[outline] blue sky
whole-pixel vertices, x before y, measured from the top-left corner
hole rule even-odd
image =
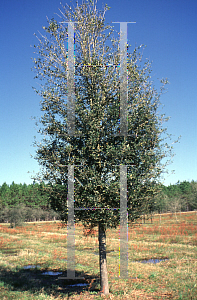
[[[180,134],[182,137],[179,143],[174,146],[175,156],[172,164],[168,167],[168,171],[175,170],[175,175],[165,175],[164,185],[175,184],[178,180],[197,181],[197,119],[197,96],[196,91],[197,71],[197,0],[185,0],[98,0],[98,8],[102,8],[102,3],[107,3],[111,8],[106,15],[106,22],[137,22],[128,26],[128,43],[133,47],[143,44],[147,46],[144,52],[144,57],[152,60],[152,79],[156,84],[159,78],[169,78],[168,92],[161,97],[161,101],[164,106],[162,112],[171,117],[167,124],[168,132],[174,135],[175,140]],[[56,16],[60,7],[60,0],[0,0],[0,132],[0,186],[5,182],[9,184],[14,183],[32,183],[31,175],[40,171],[37,161],[31,158],[30,154],[35,155],[35,149],[32,145],[34,140],[34,136],[37,135],[35,125],[31,119],[32,115],[38,117],[41,115],[39,104],[40,99],[31,88],[37,84],[31,69],[33,64],[31,59],[34,55],[32,46],[38,42],[34,35],[38,30],[42,32],[42,27],[47,25],[46,15],[49,19]],[[114,24],[114,29],[119,30],[119,24]],[[62,0],[62,4],[71,2]]]

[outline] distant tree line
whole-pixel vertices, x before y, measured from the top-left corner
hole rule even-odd
[[[181,182],[179,181],[175,184],[167,186],[161,185],[161,191],[155,198],[153,204],[152,210],[155,212],[161,213],[170,212],[174,213],[179,212],[192,211],[197,209],[197,182],[193,181],[190,182],[186,181]]]
[[[23,184],[15,184],[13,181],[11,185],[4,183],[0,188],[0,222],[10,222],[12,227],[13,227],[25,221],[37,221],[56,220],[61,219],[61,212],[67,198],[67,190],[65,190],[65,186],[60,185],[54,185],[42,183],[34,183],[29,185]],[[160,185],[160,193],[155,196],[149,209],[151,213],[161,213],[172,212],[172,213],[188,211],[192,211],[197,209],[197,182],[193,181],[190,182],[184,181],[168,186]]]
[[[13,181],[11,185],[4,183],[0,188],[0,222],[9,222],[13,228],[18,225],[22,225],[23,222],[28,221],[45,221],[56,220],[60,218],[60,215],[55,210],[51,208],[50,201],[51,193],[48,192],[47,185],[43,183],[40,184],[36,183],[28,185],[24,184],[15,184]]]
[[[45,209],[49,208],[49,202],[48,200],[49,196],[46,192],[46,188],[45,190],[46,185],[43,183],[40,184],[36,183],[28,185],[24,184],[15,184],[13,181],[11,185],[4,183],[3,184],[0,188],[0,203],[1,207],[9,206],[15,206],[18,204],[24,204],[25,206],[32,207],[39,207],[43,209]]]

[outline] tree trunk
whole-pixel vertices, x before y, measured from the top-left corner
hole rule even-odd
[[[100,277],[101,293],[105,295],[109,294],[108,277],[107,267],[106,250],[106,228],[104,224],[100,223],[99,224],[98,236],[99,242],[99,257],[100,273]]]

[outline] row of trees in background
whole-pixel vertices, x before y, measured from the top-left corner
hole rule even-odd
[[[188,181],[185,181],[181,182],[177,182],[176,184],[167,186],[161,186],[161,192],[155,197],[152,211],[154,212],[162,213],[169,212],[175,213],[179,211],[185,212],[183,211],[192,211],[197,209],[197,182],[193,181],[189,182]]]
[[[51,208],[50,201],[50,197],[45,184],[39,184],[37,183],[28,185],[24,184],[15,184],[13,181],[11,185],[4,183],[0,188],[0,222],[9,222],[12,228],[13,227],[21,225],[26,221],[46,221],[55,220],[60,218],[59,214]]]
[[[12,228],[16,226],[21,226],[27,221],[45,221],[56,220],[60,218],[59,214],[53,210],[52,209],[44,210],[38,207],[32,208],[34,207],[28,207],[23,204],[17,204],[17,205],[10,207],[7,206],[0,210],[0,222],[8,222],[10,223],[10,227]]]
[[[4,183],[0,188],[0,206],[1,210],[0,215],[1,223],[9,219],[8,212],[11,208],[14,209],[22,207],[23,215],[23,219],[27,221],[50,220],[55,218],[58,219],[59,217],[57,203],[61,196],[64,203],[67,198],[67,194],[62,185],[47,185],[43,183],[39,184],[37,183],[28,185],[24,184],[15,184],[14,182],[10,185]],[[176,184],[167,186],[161,185],[161,192],[153,199],[153,203],[151,207],[151,212],[162,213],[169,212],[188,211],[197,210],[197,182],[193,181],[192,182],[184,181],[182,182],[177,182]]]
[[[24,204],[25,206],[32,207],[37,207],[41,208],[45,210],[49,208],[49,195],[46,193],[45,184],[40,184],[36,183],[28,185],[24,184],[17,184],[13,182],[12,182],[11,186],[5,183],[0,187],[0,207],[4,207],[8,206],[10,207],[15,206],[19,204]]]

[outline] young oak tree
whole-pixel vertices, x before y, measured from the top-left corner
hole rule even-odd
[[[81,221],[86,228],[92,229],[98,225],[100,273],[101,291],[105,294],[109,293],[106,253],[106,228],[116,228],[120,223],[120,211],[106,208],[120,208],[120,165],[127,166],[127,204],[128,218],[125,222],[134,220],[147,212],[152,203],[153,196],[157,193],[158,180],[165,168],[166,164],[162,164],[161,160],[171,155],[171,146],[164,142],[167,135],[162,123],[168,119],[158,113],[159,99],[166,81],[162,81],[161,93],[157,92],[150,81],[150,63],[146,62],[142,68],[139,64],[143,57],[137,48],[132,54],[128,53],[127,62],[128,118],[128,135],[120,136],[120,90],[119,69],[120,62],[119,39],[115,38],[113,27],[105,24],[105,14],[109,7],[105,6],[102,11],[97,10],[95,1],[86,0],[72,8],[62,5],[59,16],[60,20],[48,20],[48,27],[43,27],[45,34],[40,34],[38,46],[34,46],[37,50],[37,56],[34,60],[36,75],[42,82],[37,93],[42,97],[41,104],[41,109],[44,113],[39,122],[41,126],[39,131],[44,137],[41,143],[36,144],[38,149],[36,158],[44,170],[40,178],[52,184],[51,200],[53,207],[62,212],[62,221],[67,222],[68,218],[67,191],[68,187],[68,165],[74,165],[75,190],[75,208],[97,208],[93,210],[75,210],[75,222]],[[69,105],[68,100],[72,91],[68,66],[70,60],[67,47],[68,27],[68,22],[75,22],[75,79],[74,92],[75,112]],[[70,134],[69,123],[75,113],[75,134]]]

